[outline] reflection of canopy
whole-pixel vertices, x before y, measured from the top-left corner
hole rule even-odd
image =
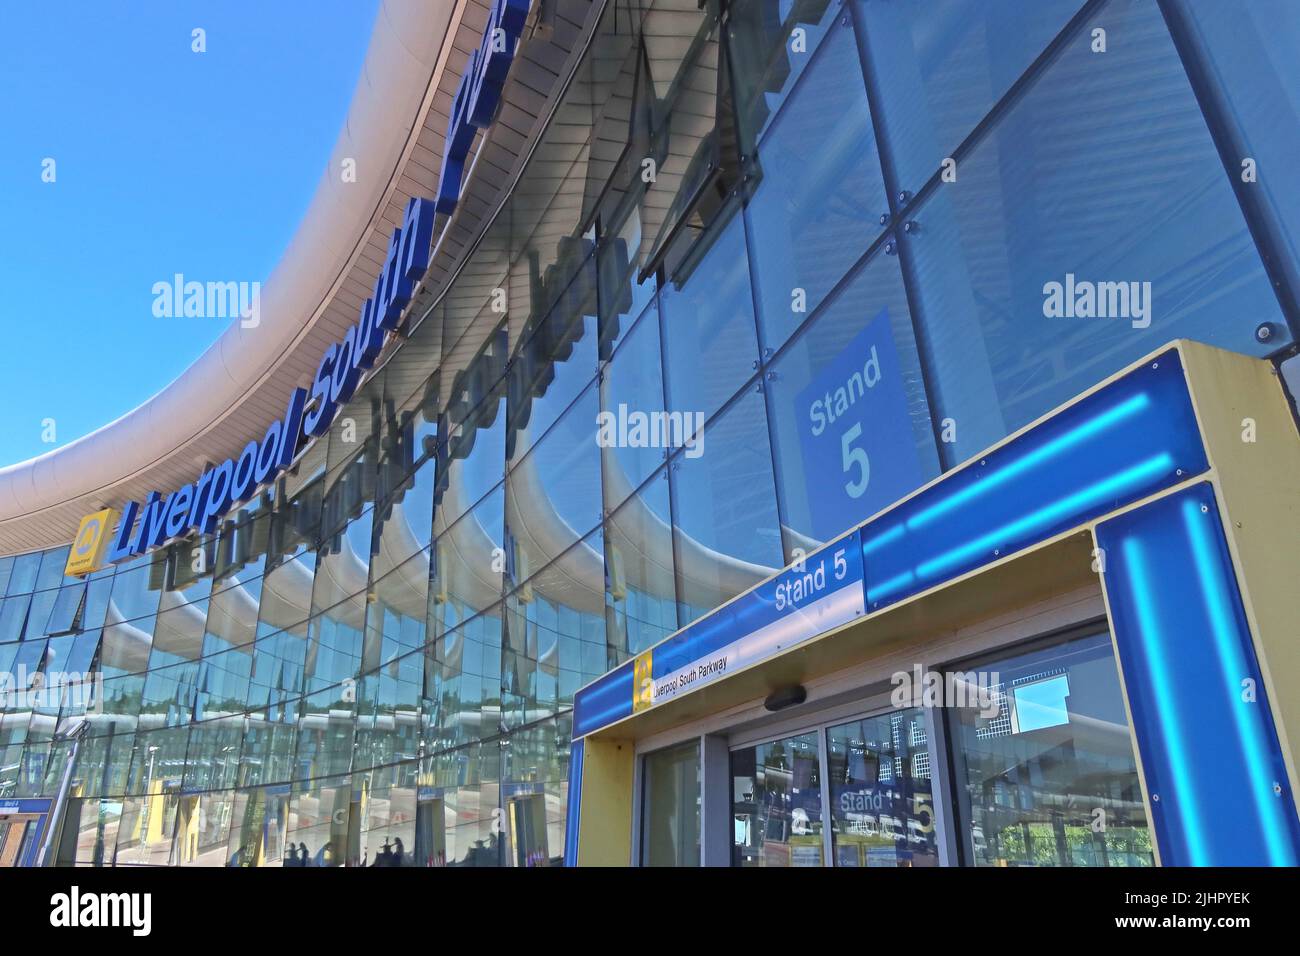
[[[153,635],[134,624],[123,622],[123,617],[115,602],[110,601],[106,615],[103,641],[102,666],[106,668],[115,668],[128,673],[146,671]]]
[[[300,560],[291,560],[278,566],[263,578],[260,611],[260,619],[273,628],[284,628],[304,621],[310,614],[313,573],[312,566]]]
[[[666,587],[671,587],[671,577],[667,572],[674,567],[673,543],[670,525],[640,496],[633,497],[633,490],[615,448],[601,448],[606,501],[627,501],[619,507],[614,519],[626,540],[620,540],[620,547],[632,551],[623,555],[625,570],[642,566],[648,569],[642,585],[649,585],[650,594],[655,592],[654,581],[662,581]],[[713,606],[719,592],[737,594],[750,588],[773,573],[776,569],[740,560],[703,545],[680,530],[676,558],[678,575],[685,592],[681,597],[684,602],[698,606]],[[656,596],[670,600],[674,595],[670,592]]]
[[[202,653],[205,631],[235,647],[248,647],[258,621],[305,636],[304,623],[314,606],[357,631],[363,628],[367,604],[357,597],[367,590],[371,567],[385,608],[417,620],[427,613],[428,552],[400,503],[393,504],[382,530],[378,555],[358,554],[347,534],[338,535],[336,550],[318,556],[314,572],[310,561],[290,560],[276,568],[261,581],[260,601],[236,578],[229,578],[205,606],[186,602],[185,592],[163,592],[152,634],[123,618],[116,602],[110,601],[105,624],[104,665],[131,673],[147,670],[150,648],[185,659],[197,659]],[[670,524],[634,492],[615,448],[601,448],[606,500],[625,501],[611,521],[617,529],[621,563],[631,585],[661,599],[672,600],[675,563],[687,603],[710,607],[718,593],[740,593],[770,575],[774,569],[739,560],[681,535],[675,556]],[[530,594],[586,614],[604,614],[604,555],[587,541],[574,545],[579,533],[559,514],[539,475],[536,456],[529,454],[512,470],[505,495],[511,531],[523,554],[559,555],[545,570],[518,568],[520,578],[534,573]],[[464,484],[453,473],[435,515],[438,579],[433,583],[438,594],[474,609],[487,608],[501,599],[497,554],[499,531],[483,527],[483,518],[494,516],[490,506],[465,513]],[[459,641],[452,635],[443,655],[454,658]],[[455,515],[452,526],[442,526],[441,515]],[[465,464],[457,459],[449,467],[460,470]]]
[[[221,582],[222,590],[214,594],[210,600],[207,618],[207,631],[228,645],[245,649],[255,633],[259,609],[258,601],[239,579],[237,574]]]

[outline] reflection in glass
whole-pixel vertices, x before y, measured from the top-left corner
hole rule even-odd
[[[745,212],[766,349],[778,349],[802,320],[809,316],[882,230],[879,217],[889,209],[853,32],[847,22],[832,27],[817,52],[795,56],[811,62],[757,147],[759,182]]]
[[[948,465],[964,460],[1170,340],[1183,337],[1254,356],[1284,348],[1289,335],[1278,302],[1157,3],[1117,0],[1106,6],[1107,31],[1127,38],[1102,56],[1092,53],[1090,31],[1079,30],[1050,65],[960,162],[959,186],[942,185],[913,213],[920,230],[899,238],[914,260],[920,312],[928,341],[933,417],[955,422]],[[1267,321],[1280,331],[1265,343],[1255,340],[1255,329]]]
[[[987,717],[976,707],[950,709],[956,783],[970,809],[964,824],[965,855],[978,866],[1151,866],[1154,854],[1122,695],[1108,633],[983,664],[979,671],[988,671],[997,713]]]
[[[774,573],[783,563],[780,529],[773,489],[772,464],[762,395],[748,392],[705,430],[698,456],[680,451],[669,465],[677,513],[676,538],[676,565],[683,624],[698,617]]]
[[[824,864],[820,748],[817,733],[809,733],[733,751],[731,755],[731,776],[733,843],[733,865],[741,867],[818,867]]]
[[[827,729],[833,852],[836,866],[898,867],[939,865],[933,787],[924,712],[915,708],[862,719]]]
[[[672,529],[666,473],[662,472],[608,517],[605,526],[605,575],[607,615],[607,637],[610,650],[609,668],[654,645],[677,629],[677,620]]]
[[[701,865],[701,766],[698,740],[694,740],[644,756],[644,791],[641,857],[643,865],[694,867]]]

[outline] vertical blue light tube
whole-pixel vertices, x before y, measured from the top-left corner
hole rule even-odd
[[[1162,862],[1166,865],[1215,866],[1295,866],[1300,860],[1300,823],[1212,487],[1205,482],[1098,525],[1097,541],[1104,554],[1108,602]]]
[[[564,862],[565,867],[573,867],[577,865],[577,861],[584,748],[582,739],[572,742],[569,767],[568,786],[568,805],[566,811]]]

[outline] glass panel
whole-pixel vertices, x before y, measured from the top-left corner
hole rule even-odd
[[[431,636],[438,637],[501,599],[505,554],[503,534],[505,493],[503,483],[487,495],[467,514],[461,517],[449,528],[436,527],[437,537],[431,552],[428,615]]]
[[[595,280],[595,259],[590,256],[568,284],[545,294],[555,300],[550,312],[534,325],[531,317],[523,334],[527,337],[512,359],[508,374],[509,429],[506,452],[510,464],[517,462],[547,431],[595,376],[597,363]]]
[[[600,384],[601,416],[597,438],[601,451],[604,501],[607,511],[616,508],[657,468],[661,467],[668,453],[660,425],[664,408],[663,372],[658,311],[653,303],[624,337],[602,375]]]
[[[671,411],[702,414],[706,419],[719,409],[755,371],[758,355],[750,276],[742,218],[734,215],[719,232],[693,272],[681,271],[661,292],[660,299],[665,345],[665,363],[669,371],[667,392]]]
[[[449,523],[464,513],[501,481],[504,472],[506,424],[505,419],[505,389],[497,388],[475,411],[467,415],[463,424],[452,416],[452,430],[439,449],[439,472],[435,502],[435,520]]]
[[[819,740],[814,732],[733,751],[731,755],[731,780],[733,831],[733,865],[743,867],[818,867],[824,864],[823,825]]]
[[[667,476],[663,471],[609,517],[605,525],[605,575],[608,637],[610,656],[607,666],[612,667],[659,642],[677,629],[677,618],[672,531]]]
[[[74,583],[76,579],[72,578],[65,578],[63,574],[70,552],[70,545],[65,545],[47,550],[41,553],[41,565],[36,584],[36,590],[46,590],[56,588],[65,583]]]
[[[502,685],[502,606],[498,604],[427,645],[424,666],[425,688],[425,753],[447,750],[496,734],[501,726]]]
[[[1291,0],[1254,0],[1244,4],[1210,3],[1180,3],[1180,13],[1192,23],[1208,57],[1212,78],[1231,111],[1230,121],[1244,148],[1239,173],[1250,189],[1262,191],[1276,229],[1284,239],[1285,268],[1294,276],[1300,268],[1300,185],[1292,175],[1271,175],[1265,171],[1290,169],[1300,150],[1300,32],[1300,7]]]
[[[952,738],[955,783],[969,808],[963,831],[966,857],[977,866],[1149,866],[1155,863],[1124,703],[1108,634],[1099,635],[990,662],[973,671],[959,672],[958,680],[967,686],[987,688],[984,701],[948,709]]]
[[[836,866],[877,866],[890,867],[935,866],[939,863],[933,788],[924,710],[913,708],[838,725],[827,730],[833,853]]]
[[[808,552],[903,497],[938,474],[938,458],[903,283],[895,257],[877,253],[811,324],[781,353],[768,376],[767,385],[777,452],[777,464],[786,524],[787,561],[796,546]]]
[[[522,726],[554,713],[558,707],[571,707],[573,692],[603,674],[607,666],[603,592],[603,542],[599,530],[565,552],[547,568],[520,586],[507,600],[506,641],[502,670],[503,719],[509,726]]]
[[[51,610],[45,632],[52,635],[68,633],[76,629],[76,616],[81,607],[86,590],[86,583],[79,583],[61,588]]]
[[[766,349],[778,349],[806,315],[810,313],[881,232],[880,216],[889,210],[852,28],[845,16],[843,25],[835,25],[757,148],[757,189],[747,205],[748,234]]]
[[[728,50],[735,87],[735,101],[745,152],[749,152],[795,85],[838,16],[842,29],[849,26],[849,18],[841,13],[842,4],[823,0],[803,0],[781,3],[770,0],[733,0],[729,3]],[[865,86],[859,90],[865,96]]]
[[[523,460],[514,465],[506,480],[506,500],[507,572],[512,582],[520,582],[547,565],[601,522],[600,451],[594,436],[600,407],[597,388],[592,384]]]
[[[882,105],[878,121],[890,146],[900,187],[916,192],[1032,63],[1083,4],[1083,0],[932,0],[920,4],[854,0],[861,10],[873,84]],[[1106,29],[1112,30],[1111,16],[1104,17]],[[957,182],[961,182],[966,170],[960,167]]]
[[[0,643],[16,642],[22,638],[32,598],[30,594],[19,594],[4,599],[0,604]]]
[[[678,590],[683,625],[774,573],[783,563],[781,537],[773,489],[772,466],[762,395],[752,392],[741,396],[737,403],[705,430],[702,442],[676,457],[670,465],[678,520],[675,526]]]
[[[1090,33],[1082,30],[960,164],[958,180],[939,187],[914,215],[920,229],[900,238],[915,260],[933,384],[933,415],[952,424],[951,464],[969,457],[1171,339],[1185,337],[1254,356],[1288,345],[1289,334],[1278,332],[1266,345],[1256,341],[1255,330],[1263,321],[1285,326],[1278,303],[1156,3],[1117,0],[1106,6],[1106,28],[1113,41],[1104,56],[1092,52]]]
[[[26,594],[34,590],[42,558],[42,552],[34,552],[14,557],[6,594],[13,595]]]
[[[644,756],[644,790],[641,858],[643,865],[697,867],[701,865],[701,766],[698,740],[685,743]]]

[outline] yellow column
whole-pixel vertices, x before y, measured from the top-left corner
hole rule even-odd
[[[578,853],[578,866],[629,866],[632,858],[632,843],[634,748],[631,742],[586,738],[584,746]]]

